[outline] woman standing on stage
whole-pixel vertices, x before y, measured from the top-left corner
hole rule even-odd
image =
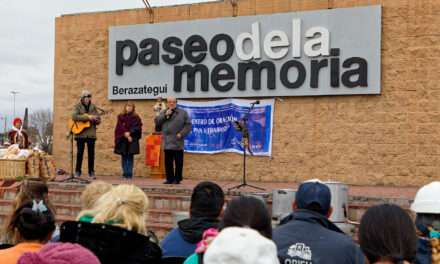
[[[121,155],[123,176],[126,179],[130,179],[133,177],[134,155],[140,152],[139,140],[142,136],[142,122],[139,116],[135,111],[135,105],[131,102],[126,103],[122,112],[118,117],[117,124],[115,130],[115,146],[114,153]]]

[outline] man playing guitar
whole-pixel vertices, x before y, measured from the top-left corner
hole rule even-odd
[[[77,143],[77,157],[76,162],[75,177],[80,177],[81,175],[83,155],[84,154],[85,146],[87,143],[88,157],[88,174],[90,178],[95,179],[94,164],[95,151],[96,131],[96,126],[100,124],[100,119],[97,107],[91,102],[92,94],[88,91],[84,90],[81,94],[80,102],[73,108],[72,117],[73,122],[90,122],[90,126],[82,130],[79,134],[75,134],[75,140]]]

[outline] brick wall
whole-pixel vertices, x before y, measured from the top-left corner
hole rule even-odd
[[[440,15],[440,1],[432,0],[239,0],[237,15],[252,15],[269,13],[347,7],[377,4],[383,5],[382,30],[382,94],[378,96],[348,96],[285,98],[282,102],[276,100],[273,135],[273,158],[250,157],[248,175],[251,180],[266,181],[300,181],[310,178],[339,180],[351,184],[417,186],[440,178],[440,75]],[[55,77],[54,108],[54,152],[58,167],[69,169],[70,145],[66,137],[67,130],[66,123],[83,87],[90,89],[94,94],[94,101],[103,109],[114,109],[114,113],[105,117],[98,131],[96,172],[100,175],[118,175],[120,170],[119,156],[113,154],[113,132],[117,115],[124,103],[107,101],[108,26],[149,23],[150,19],[143,8],[113,12],[92,13],[62,16],[56,19]],[[241,177],[242,161],[241,156],[234,154],[202,155],[186,154],[184,174],[186,178],[207,179],[237,180]],[[154,23],[231,16],[234,11],[228,1],[210,3],[157,8],[154,12]],[[146,135],[153,130],[153,101],[136,101],[138,111],[143,120]],[[149,169],[143,165],[144,151],[136,159],[136,176],[149,176]]]

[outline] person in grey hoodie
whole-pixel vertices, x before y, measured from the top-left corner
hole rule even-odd
[[[158,115],[155,119],[155,123],[158,130],[162,132],[164,153],[165,153],[165,166],[167,179],[163,184],[180,184],[183,177],[182,173],[183,169],[184,147],[184,138],[191,132],[191,120],[188,114],[185,110],[177,108],[177,99],[173,97],[169,97],[167,100],[167,108]]]

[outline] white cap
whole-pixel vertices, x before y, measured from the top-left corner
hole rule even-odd
[[[90,96],[92,95],[90,91],[86,90],[83,90],[81,93],[81,99],[85,97]]]
[[[419,189],[411,206],[411,210],[417,213],[440,214],[440,181],[436,181],[426,185]]]
[[[204,263],[208,264],[279,264],[276,245],[270,240],[264,237],[254,230],[249,228],[229,227],[220,232],[220,233],[209,246],[204,256]]]

